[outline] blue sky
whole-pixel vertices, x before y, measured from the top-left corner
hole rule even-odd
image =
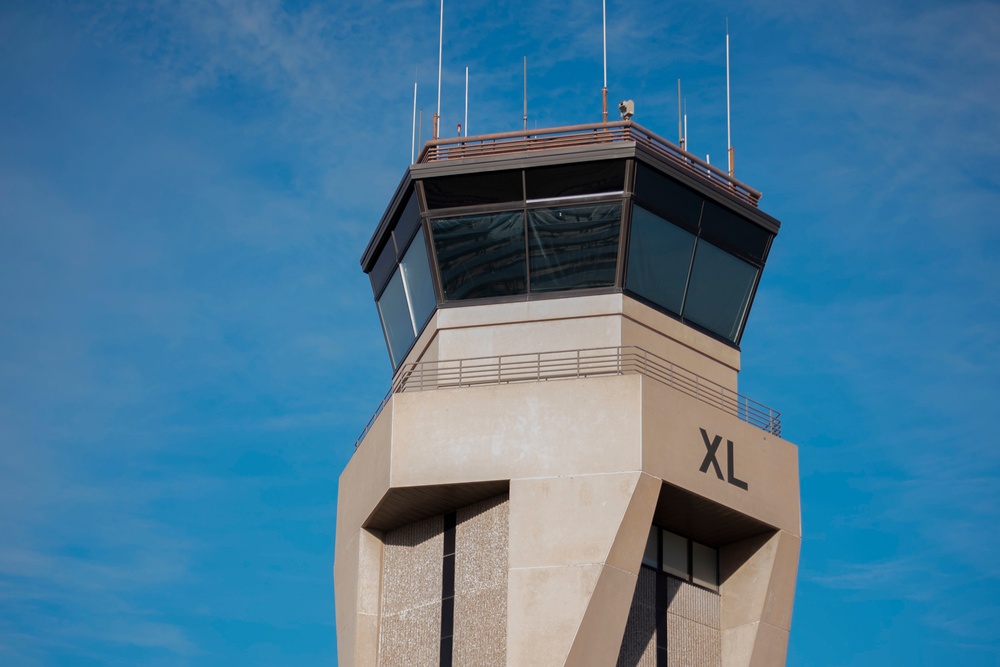
[[[391,377],[388,357],[359,257],[409,159],[412,87],[417,75],[427,138],[435,100],[438,13],[434,0],[300,2],[233,0],[66,2],[2,1],[0,14],[0,663],[17,665],[335,665],[332,570],[337,477]],[[733,132],[738,177],[764,192],[761,208],[783,221],[744,336],[741,391],[783,411],[784,436],[800,445],[804,541],[788,665],[991,665],[1000,661],[1000,457],[996,423],[1000,393],[1000,184],[995,163],[1000,153],[1000,5],[994,2],[705,0],[666,3],[611,0],[608,9],[610,99],[635,99],[637,121],[671,138],[676,134],[676,78],[685,81],[691,150],[722,164],[725,152],[724,24],[728,16],[732,36]],[[470,126],[473,133],[520,129],[522,56],[528,56],[530,124],[540,127],[600,120],[600,2],[466,2],[447,6],[442,126],[446,135],[461,121],[465,66],[471,67]]]

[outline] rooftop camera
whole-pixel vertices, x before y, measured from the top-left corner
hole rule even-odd
[[[629,120],[633,117],[634,113],[634,100],[625,100],[620,102],[618,106],[621,116],[622,120]]]

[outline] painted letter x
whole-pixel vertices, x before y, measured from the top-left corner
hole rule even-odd
[[[716,474],[720,480],[725,480],[720,466],[716,458],[716,455],[722,440],[721,436],[715,436],[714,440],[710,442],[709,437],[704,429],[700,429],[707,451],[707,453],[700,467],[700,472],[706,473],[710,464],[714,467]]]

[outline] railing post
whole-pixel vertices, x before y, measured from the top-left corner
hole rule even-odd
[[[458,386],[460,387],[462,386],[463,374],[463,360],[459,358],[459,367],[458,382]]]

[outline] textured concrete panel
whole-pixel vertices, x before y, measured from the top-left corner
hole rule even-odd
[[[616,667],[656,667],[656,628],[655,605],[656,573],[648,568],[642,568],[639,573]]]
[[[673,577],[667,577],[668,598],[667,615],[667,640],[668,664],[672,667],[721,667],[722,654],[720,625],[721,619],[721,607],[719,594]]]
[[[441,604],[440,599],[434,603],[406,610],[396,614],[386,614],[382,616],[380,630],[379,667],[408,667],[425,666],[430,667],[439,665],[440,655],[441,615]]]
[[[474,592],[485,589],[507,588],[509,503],[507,495],[503,495],[457,511],[456,544],[456,592]]]
[[[443,539],[443,519],[439,516],[386,532],[384,538],[380,636],[379,641],[379,665],[387,667],[397,665],[438,665],[440,652]]]
[[[722,641],[720,630],[720,596],[716,592],[704,589],[674,577],[667,577],[667,637],[658,639],[668,648],[668,664],[672,667],[676,665],[689,665],[701,667],[721,667]],[[639,575],[617,663],[618,667],[656,667],[656,580],[659,575],[649,568],[643,568]]]
[[[398,528],[385,534],[382,597],[382,614],[395,614],[420,606],[440,601],[442,590],[443,522],[440,516]]]
[[[719,594],[673,577],[668,577],[668,613],[676,615],[717,630],[720,628],[721,608],[721,602]]]
[[[453,647],[453,664],[458,666],[465,665],[487,667],[502,666],[506,664],[507,618],[506,586],[502,591],[494,589],[487,589],[476,592],[457,595],[455,601],[455,631]]]
[[[667,617],[667,643],[668,665],[672,667],[722,667],[720,631],[668,612]]]
[[[506,664],[507,600],[508,572],[508,530],[509,508],[508,499],[505,495],[458,510],[456,533],[455,618],[453,658],[455,665],[497,666]]]

